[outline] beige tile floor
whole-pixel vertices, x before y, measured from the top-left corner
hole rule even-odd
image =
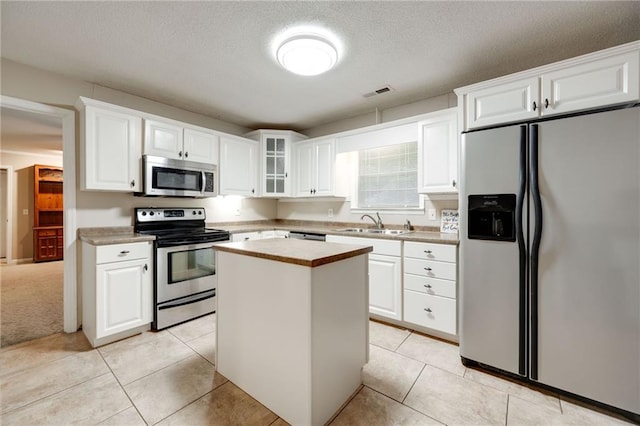
[[[81,333],[55,335],[0,350],[1,425],[92,425],[287,425],[284,421],[215,371],[215,316],[208,316],[159,332],[149,332],[93,350]],[[594,425],[625,424],[623,420],[585,407],[551,394],[546,394],[482,372],[466,368],[460,364],[457,346],[416,333],[372,321],[370,325],[370,361],[363,369],[364,385],[332,421],[332,425]]]

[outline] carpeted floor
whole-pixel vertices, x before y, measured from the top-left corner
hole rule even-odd
[[[61,332],[63,331],[63,261],[48,262],[13,265],[1,265],[0,273],[0,348]]]

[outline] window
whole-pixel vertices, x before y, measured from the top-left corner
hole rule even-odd
[[[417,142],[410,142],[358,151],[357,209],[415,209],[422,208],[420,196],[417,191]]]

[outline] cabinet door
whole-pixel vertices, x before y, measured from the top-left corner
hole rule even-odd
[[[288,138],[281,135],[270,135],[263,135],[262,142],[263,153],[262,158],[262,196],[286,196],[290,195],[289,182],[290,145]]]
[[[96,288],[96,337],[100,338],[131,329],[151,322],[152,294],[152,271],[150,267],[149,259],[139,259],[128,261],[116,262],[97,265]]]
[[[34,251],[34,261],[37,262],[59,259],[58,238],[56,230],[34,230],[34,240],[35,244]]]
[[[84,145],[85,153],[82,170],[82,190],[98,190],[132,192],[140,191],[141,185],[141,168],[140,161],[142,144],[141,133],[142,121],[140,117],[90,106],[86,106],[85,111],[84,128]]]
[[[295,148],[296,174],[295,172],[296,186],[296,196],[301,197],[308,197],[313,195],[314,179],[314,172],[313,168],[314,162],[314,143],[298,143]]]
[[[633,52],[599,60],[545,74],[542,77],[542,115],[550,115],[634,101],[640,97],[640,91],[638,81],[639,67],[639,56],[637,52]]]
[[[224,136],[220,138],[220,176],[219,178],[221,195],[234,195],[253,196],[257,195],[258,184],[257,179],[258,175],[256,171],[258,167],[257,157],[259,142],[242,138],[230,138]]]
[[[371,254],[369,256],[369,298],[370,313],[398,320],[402,320],[402,308],[401,299],[402,295],[401,276],[401,261],[400,257]]]
[[[200,162],[210,164],[218,164],[218,155],[219,145],[218,136],[213,134],[186,128],[184,131],[184,159],[186,160]]]
[[[466,110],[467,128],[469,129],[496,124],[524,120],[539,117],[539,83],[538,76],[518,81],[471,92],[467,96]]]
[[[418,193],[457,193],[457,113],[454,109],[441,116],[419,122],[418,159]]]
[[[153,155],[176,159],[184,159],[183,144],[183,128],[179,126],[167,123],[150,120],[145,120],[145,133],[144,154]]]
[[[334,193],[334,175],[335,153],[335,140],[333,139],[319,141],[314,143],[314,150],[315,160],[313,164],[314,168],[315,185],[314,188],[315,190],[313,195],[318,196],[332,196]]]

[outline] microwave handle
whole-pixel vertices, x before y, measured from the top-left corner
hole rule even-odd
[[[206,184],[206,173],[203,171],[201,171],[202,179],[201,194],[202,195],[204,195],[205,189],[207,185]]]

